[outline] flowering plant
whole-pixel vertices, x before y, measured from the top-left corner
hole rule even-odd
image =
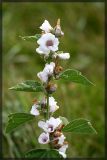
[[[34,149],[30,151],[25,154],[25,157],[30,158],[67,158],[66,151],[68,147],[68,141],[66,141],[66,137],[64,136],[64,132],[78,133],[85,134],[91,134],[96,133],[96,131],[92,126],[89,120],[82,118],[74,119],[74,120],[70,122],[64,117],[58,116],[60,117],[54,118],[53,116],[54,112],[56,112],[60,107],[58,106],[56,101],[52,95],[56,90],[58,86],[54,83],[58,80],[63,80],[63,81],[79,83],[85,85],[93,85],[93,83],[86,78],[86,77],[82,75],[82,73],[74,69],[68,69],[64,71],[63,72],[63,67],[59,64],[59,60],[66,60],[70,58],[70,54],[62,51],[59,51],[59,42],[60,38],[64,36],[64,34],[61,29],[60,23],[60,19],[58,19],[56,26],[53,28],[46,19],[40,27],[43,33],[32,36],[21,37],[22,39],[27,40],[37,40],[38,48],[36,48],[36,52],[43,58],[46,63],[44,69],[38,73],[37,74],[38,79],[40,79],[41,83],[37,82],[33,80],[28,80],[15,86],[10,88],[12,90],[30,92],[43,92],[44,96],[40,101],[36,100],[35,99],[34,103],[31,108],[30,113],[31,114],[25,113],[20,113],[10,114],[9,116],[9,120],[6,128],[6,132],[8,133],[12,131],[17,127],[35,118],[37,118],[37,116],[42,115],[43,119],[38,122],[38,127],[42,129],[42,133],[39,135],[38,140],[39,143],[45,145],[45,144],[49,144],[49,149]]]

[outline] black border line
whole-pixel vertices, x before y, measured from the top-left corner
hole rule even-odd
[[[0,157],[2,157],[2,3],[0,3]]]
[[[105,29],[104,27],[105,33],[105,159],[107,159],[107,152],[106,154],[107,148],[107,138],[106,140],[107,134],[107,99],[106,101],[107,94],[106,89],[107,85],[106,87],[107,83],[107,43],[106,45],[107,41],[107,9],[106,8],[107,4],[107,0],[105,2]]]
[[[59,158],[41,158],[43,159],[39,158],[30,158],[32,159],[26,158],[20,158],[22,159],[18,158],[3,158],[3,160],[106,160],[106,159],[102,157],[103,158],[65,158],[67,159]]]
[[[106,90],[107,74],[107,62],[106,64],[107,60],[107,53],[106,55],[107,49],[107,43],[106,45],[107,39],[107,12],[106,8],[107,4],[107,0],[30,0],[32,1],[26,0],[15,0],[17,1],[11,0],[0,0],[0,39],[1,37],[0,42],[0,49],[1,53],[0,54],[1,58],[0,56],[0,70],[1,68],[0,77],[0,90],[1,88],[0,97],[1,95],[0,104],[0,119],[1,117],[0,126],[0,160],[44,160],[42,159],[37,159],[33,158],[35,159],[30,158],[32,159],[24,158],[3,158],[2,153],[2,3],[21,2],[30,2],[28,3],[37,2],[51,2],[49,3],[54,2],[66,2],[64,3],[69,2],[86,2],[84,3],[88,2],[90,3],[94,2],[95,3],[100,2],[105,4],[105,28],[104,26],[105,34],[105,157],[97,157],[93,158],[89,157],[88,158],[86,157],[72,158],[74,157],[70,158],[66,158],[66,160],[106,160],[107,158],[107,152],[106,154],[107,148],[107,138],[106,140],[107,134],[107,114],[106,116],[107,108],[106,109],[107,103],[106,99],[107,95]],[[48,158],[50,159],[43,159],[46,160],[55,160],[58,158],[52,158],[54,159],[50,158],[52,159]]]
[[[106,0],[0,0],[3,2],[11,2],[9,3],[14,2],[51,2],[49,3],[54,2],[66,2],[64,3],[69,2],[91,2],[89,3],[94,2],[106,2]]]

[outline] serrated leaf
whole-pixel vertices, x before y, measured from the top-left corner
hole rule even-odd
[[[37,40],[41,37],[41,34],[36,34],[33,36],[19,36],[22,40],[33,41],[35,42]]]
[[[67,118],[60,116],[59,117],[62,121],[64,125],[67,125],[69,123],[67,119]]]
[[[62,158],[62,157],[57,150],[53,149],[35,149],[37,150],[34,149],[30,151],[25,154],[25,158]]]
[[[8,89],[18,91],[33,92],[42,92],[44,89],[42,85],[40,83],[33,80],[27,80],[23,82],[18,84],[17,85],[10,88]]]
[[[81,134],[93,134],[97,133],[95,129],[94,129],[92,125],[89,121],[89,120],[84,119],[80,118],[81,119],[77,119],[72,121],[63,128],[62,131],[67,132],[69,132]]]
[[[59,75],[59,79],[60,77],[63,81],[64,80],[68,82],[71,81],[77,83],[79,83],[85,85],[95,85],[90,81],[84,76],[83,76],[81,72],[73,69],[68,69],[66,70]]]
[[[9,118],[6,128],[6,133],[8,133],[12,131],[16,128],[23,124],[24,124],[29,121],[34,119],[35,117],[35,116],[30,114],[24,113],[14,113],[16,114],[11,114],[7,117]]]

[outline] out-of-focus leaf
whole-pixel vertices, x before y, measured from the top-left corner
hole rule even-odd
[[[64,125],[67,125],[69,123],[67,119],[67,118],[60,116],[59,117],[62,121]]]
[[[62,131],[67,132],[69,132],[81,134],[96,134],[97,133],[95,129],[94,129],[92,125],[89,121],[89,120],[81,118],[82,119],[76,119],[72,121],[63,128]]]
[[[25,154],[25,158],[62,158],[62,157],[57,150],[53,149],[37,149],[35,150],[35,149],[28,152]]]
[[[65,81],[69,82],[70,81],[77,83],[79,83],[85,85],[95,85],[90,81],[84,76],[83,76],[81,72],[73,69],[68,69],[66,70],[59,75],[59,79],[60,78]]]
[[[42,85],[40,83],[33,80],[27,80],[23,82],[18,84],[17,85],[10,88],[8,89],[18,91],[33,92],[42,92],[44,89]]]
[[[29,121],[34,119],[35,117],[35,116],[30,114],[24,113],[14,113],[16,114],[11,114],[8,116],[9,118],[6,128],[6,133],[8,133],[12,131],[16,128],[23,124],[27,123]]]

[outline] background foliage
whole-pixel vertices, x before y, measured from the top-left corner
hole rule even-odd
[[[36,76],[37,72],[43,69],[44,63],[40,57],[35,51],[37,46],[36,42],[29,42],[21,40],[19,36],[33,35],[40,32],[39,26],[42,24],[43,20],[47,19],[54,26],[57,18],[61,18],[62,29],[66,35],[61,39],[60,50],[67,51],[72,54],[70,60],[62,62],[61,63],[64,67],[64,69],[70,68],[74,68],[81,71],[85,75],[94,83],[96,84],[96,86],[88,87],[77,84],[72,83],[68,83],[65,85],[62,83],[58,82],[59,86],[57,91],[54,95],[60,107],[55,116],[61,115],[66,117],[70,120],[77,118],[86,118],[90,120],[96,129],[98,133],[97,135],[84,135],[67,134],[68,140],[69,142],[68,157],[100,157],[104,155],[104,4],[102,3],[4,3],[3,6],[3,157],[15,157],[19,158],[27,151],[33,148],[47,148],[45,146],[38,144],[37,140],[38,136],[41,131],[36,127],[38,120],[32,123],[27,124],[23,127],[18,128],[16,131],[9,134],[5,134],[5,128],[8,114],[18,112],[24,112],[29,113],[30,110],[33,103],[33,99],[36,98],[41,99],[42,94],[34,93],[27,93],[21,92],[9,91],[8,88],[20,82],[25,80],[30,79],[38,80]]]

